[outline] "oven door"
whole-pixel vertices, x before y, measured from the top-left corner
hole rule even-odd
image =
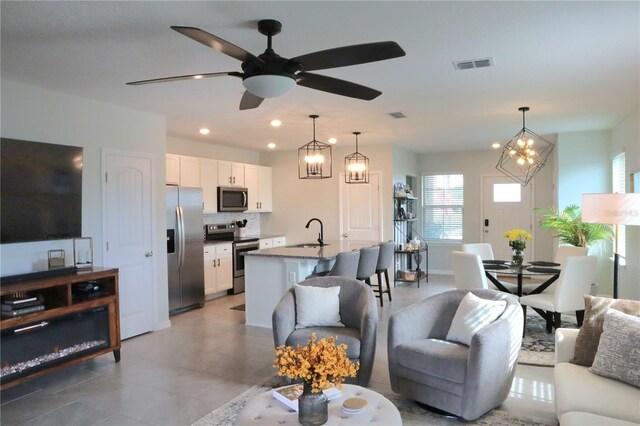
[[[234,278],[242,277],[245,275],[244,270],[245,268],[244,263],[245,259],[242,253],[250,251],[259,249],[259,242],[246,242],[244,243],[233,243],[233,249],[234,255],[233,264]]]

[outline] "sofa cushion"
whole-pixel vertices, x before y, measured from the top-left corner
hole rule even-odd
[[[424,374],[457,383],[465,383],[467,361],[469,353],[469,347],[458,343],[436,339],[418,339],[399,345],[397,349],[398,364],[412,370],[419,371]]]
[[[339,309],[339,294],[341,289],[339,286],[329,287],[302,286],[298,284],[294,284],[296,311],[296,329],[301,328],[320,326],[337,327],[345,326],[341,321]]]
[[[556,414],[559,420],[566,412],[583,412],[640,423],[640,389],[618,381],[593,374],[586,367],[566,362],[561,362],[554,367]]]
[[[459,342],[469,346],[474,335],[485,326],[493,322],[503,313],[506,306],[506,301],[502,300],[489,300],[481,298],[471,293],[467,293],[461,301],[456,311],[445,340]]]
[[[607,309],[603,325],[603,329],[595,359],[590,371],[601,376],[618,380],[640,388],[640,317],[631,316],[612,309]]]
[[[593,414],[581,412],[569,412],[564,414],[563,414],[559,420],[561,426],[619,426],[637,425],[637,423]]]
[[[347,345],[346,354],[351,359],[358,359],[360,356],[360,334],[359,330],[353,328],[337,327],[307,327],[309,328],[298,329],[293,331],[286,340],[286,345],[296,347],[299,343],[302,347],[308,345],[309,340],[311,333],[315,332],[318,340],[332,336],[336,337],[336,344],[341,344],[343,343]]]
[[[584,296],[585,308],[584,321],[577,338],[575,348],[573,363],[586,366],[591,366],[595,357],[602,332],[602,326],[604,319],[604,314],[607,308],[612,308],[630,315],[640,316],[640,301],[597,297],[586,295]]]

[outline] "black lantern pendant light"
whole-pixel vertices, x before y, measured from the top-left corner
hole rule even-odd
[[[369,183],[369,158],[358,152],[358,136],[362,132],[352,132],[356,137],[356,151],[353,153],[345,157],[345,182],[349,184],[364,183]]]
[[[323,179],[332,177],[332,149],[330,145],[316,140],[315,129],[315,121],[318,115],[310,115],[309,117],[313,119],[313,140],[304,145],[298,149],[298,157],[299,179]]]
[[[523,124],[522,128],[504,147],[496,168],[506,175],[519,182],[524,186],[528,184],[537,172],[541,170],[554,147],[552,143],[542,137],[534,132],[526,128],[525,121],[525,114],[529,109],[529,107],[520,107],[518,111],[522,111],[523,119]]]

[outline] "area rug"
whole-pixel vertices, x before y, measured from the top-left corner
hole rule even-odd
[[[527,365],[552,367],[554,365],[555,347],[555,328],[552,333],[546,333],[546,322],[542,317],[534,313],[527,314],[526,332],[524,336],[518,361],[519,364]],[[563,315],[562,324],[562,328],[577,328],[577,323],[574,315]]]
[[[398,409],[401,415],[403,425],[408,426],[431,425],[459,425],[464,423],[468,425],[499,426],[536,426],[557,425],[556,419],[534,418],[530,417],[524,418],[517,417],[514,413],[504,411],[499,408],[493,410],[477,420],[470,422],[465,422],[457,418],[443,417],[429,412],[420,407],[413,401],[399,395],[383,393]],[[250,400],[260,394],[280,385],[274,378],[262,384],[254,386],[217,409],[198,420],[191,426],[228,426],[233,425],[238,414]]]
[[[246,310],[245,305],[246,304],[242,304],[229,308],[229,309],[233,310],[244,311]]]

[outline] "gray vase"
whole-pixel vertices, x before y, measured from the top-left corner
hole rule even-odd
[[[299,418],[299,424],[306,426],[317,426],[322,425],[328,421],[328,398],[323,392],[315,393],[311,393],[312,386],[305,381],[304,383],[302,395],[298,398]]]

